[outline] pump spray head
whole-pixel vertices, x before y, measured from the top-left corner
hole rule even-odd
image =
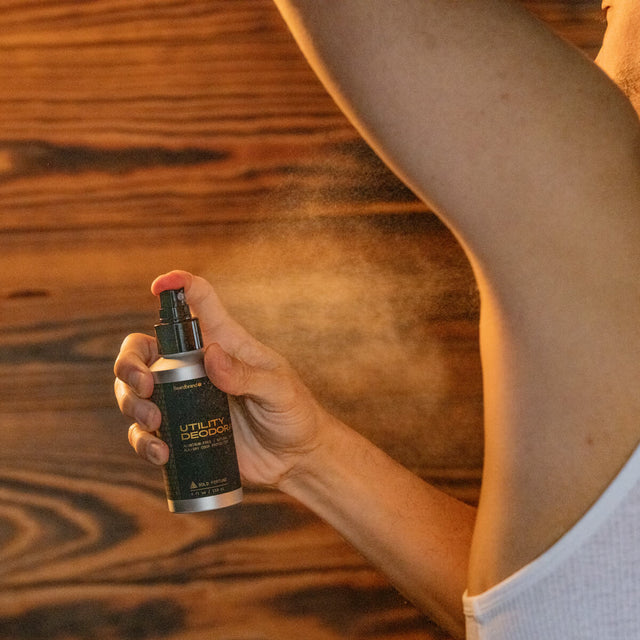
[[[159,353],[163,355],[175,354],[202,349],[203,344],[198,319],[191,316],[190,310],[185,299],[184,288],[172,290],[167,290],[160,293],[160,299],[161,307],[159,312],[160,322],[155,327]]]

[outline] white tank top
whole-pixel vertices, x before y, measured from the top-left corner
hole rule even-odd
[[[640,445],[607,489],[577,524],[547,551],[510,577],[482,594],[463,597],[468,640],[640,640]]]

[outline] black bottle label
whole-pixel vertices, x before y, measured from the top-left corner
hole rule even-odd
[[[167,497],[171,500],[188,500],[222,494],[239,489],[241,485],[227,396],[213,385],[207,377],[184,381],[156,384],[152,398],[161,410],[162,422],[158,435],[170,448],[169,460],[164,469],[164,474]]]

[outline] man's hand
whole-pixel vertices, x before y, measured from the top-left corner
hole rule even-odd
[[[227,313],[211,285],[204,279],[183,271],[174,271],[155,279],[151,291],[156,295],[165,290],[184,287],[186,299],[194,316],[199,318],[205,346],[205,368],[213,384],[228,394],[240,469],[245,484],[276,486],[295,468],[297,462],[319,445],[320,425],[326,426],[332,422],[285,359],[255,339]],[[155,464],[165,464],[168,458],[168,447],[153,434],[160,427],[161,417],[158,408],[149,400],[155,384],[149,366],[159,357],[154,338],[143,334],[131,334],[124,341],[115,364],[115,395],[122,414],[134,421],[129,430],[129,441],[139,456]]]

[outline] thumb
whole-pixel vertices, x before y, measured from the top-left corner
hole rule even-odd
[[[198,318],[205,343],[217,342],[224,346],[226,351],[244,359],[252,360],[263,355],[267,350],[237,322],[230,316],[211,284],[203,278],[182,270],[175,270],[157,277],[152,284],[152,293],[157,296],[163,291],[169,289],[184,288],[186,300],[193,315]]]
[[[251,365],[239,359],[233,357],[222,349],[218,343],[211,343],[205,350],[204,363],[207,374],[215,386],[227,393],[234,396],[243,396],[251,398],[260,403],[264,408],[279,409],[284,408],[292,398],[292,385],[288,383],[281,364],[268,369]]]

